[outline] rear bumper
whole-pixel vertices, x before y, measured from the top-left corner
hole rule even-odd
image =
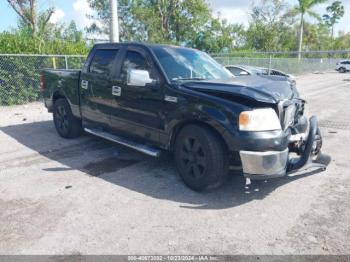
[[[309,131],[306,137],[300,136],[303,140],[303,150],[298,158],[290,158],[289,147],[281,151],[268,151],[264,152],[248,151],[240,151],[240,156],[242,164],[244,175],[246,178],[255,179],[265,179],[282,177],[289,173],[303,169],[306,165],[310,163],[312,155],[316,148],[320,149],[322,140],[319,131],[316,116],[309,119]],[[323,166],[317,165],[317,167],[326,168]]]

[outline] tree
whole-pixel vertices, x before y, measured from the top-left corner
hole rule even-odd
[[[344,6],[343,6],[341,1],[338,0],[334,2],[331,5],[326,8],[327,14],[323,15],[323,20],[325,21],[326,25],[330,27],[331,29],[331,38],[334,39],[334,27],[337,22],[343,17],[345,13]]]
[[[82,42],[83,40],[83,33],[77,29],[76,23],[73,21],[71,21],[69,25],[64,29],[62,34],[63,38],[64,39],[73,42]]]
[[[25,24],[29,27],[31,31],[31,35],[34,37],[37,36],[39,30],[43,31],[48,23],[51,17],[54,12],[54,8],[50,8],[40,14],[38,14],[37,5],[38,1],[36,0],[7,0],[7,1],[14,10],[20,17]]]
[[[201,31],[197,32],[195,39],[192,42],[188,43],[189,46],[208,52],[212,53],[229,51],[231,49],[235,46],[237,46],[241,43],[242,39],[242,35],[244,31],[243,25],[235,25],[229,24],[226,20],[222,20],[219,18],[213,18]]]
[[[163,42],[168,43],[183,44],[187,45],[193,41],[198,33],[210,22],[211,17],[211,13],[205,0],[144,0],[142,1],[135,1],[132,11],[134,17],[145,31],[146,41],[153,42]]]
[[[92,24],[86,28],[88,33],[98,35],[104,39],[108,39],[110,28],[110,9],[109,0],[88,0],[89,6],[96,12],[87,16],[92,22]],[[136,30],[138,27],[132,13],[131,9],[136,5],[138,0],[118,0],[118,7],[119,27],[120,37],[122,41],[134,39],[136,40],[142,32]]]
[[[296,15],[300,15],[299,35],[298,44],[298,56],[300,60],[301,58],[301,54],[303,47],[303,41],[304,25],[305,21],[304,20],[306,15],[308,15],[315,18],[319,21],[321,19],[318,14],[312,11],[312,8],[320,4],[327,2],[329,0],[298,0],[298,6],[294,7],[291,11],[291,14]]]
[[[276,0],[262,0],[259,5],[253,5],[250,22],[245,35],[246,39],[246,48],[251,49],[268,51],[287,50],[294,49],[293,41],[290,41],[294,34],[294,30],[289,26],[294,22],[292,17],[289,17],[285,15],[288,10],[288,6],[284,1]]]
[[[192,46],[197,37],[198,33],[202,31],[212,23],[212,14],[205,0],[118,0],[121,38],[123,41],[128,40],[179,44]],[[88,16],[95,22],[87,30],[91,33],[108,34],[109,30],[108,26],[109,22],[109,0],[89,0],[90,7],[97,12],[92,16]]]

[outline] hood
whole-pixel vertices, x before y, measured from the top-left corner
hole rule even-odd
[[[251,99],[258,101],[258,102],[271,103],[275,104],[282,100],[287,100],[299,97],[298,91],[296,89],[291,83],[284,78],[272,76],[246,76],[244,77],[238,77],[226,80],[206,80],[186,82],[182,84],[183,87],[202,92],[209,93],[226,93]]]

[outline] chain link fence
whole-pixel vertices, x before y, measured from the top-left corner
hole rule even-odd
[[[0,54],[0,106],[23,104],[30,102],[37,101],[40,97],[39,83],[40,73],[43,68],[64,69],[80,69],[85,60],[85,56],[59,55],[24,55],[4,54]]]
[[[68,69],[80,69],[85,60],[85,56],[73,55],[44,55],[0,54],[0,106],[8,105],[23,104],[34,101],[36,101],[40,98],[39,83],[40,73],[43,68]],[[211,54],[217,61],[224,65],[247,65],[263,67],[280,70],[292,74],[299,74],[319,71],[334,70],[336,64],[340,59],[350,58],[350,51],[323,51],[319,52],[303,52],[300,60],[297,52],[270,52],[266,53],[262,52],[248,52]]]
[[[289,74],[294,74],[298,75],[301,74],[334,70],[337,62],[340,60],[350,58],[350,50],[344,51],[316,51],[302,52],[299,59],[299,52],[241,52],[226,54],[221,53],[212,55],[218,62],[224,65],[247,65],[279,70]]]

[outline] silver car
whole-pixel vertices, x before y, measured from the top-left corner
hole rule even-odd
[[[283,72],[275,69],[271,69],[260,67],[256,67],[244,65],[227,65],[229,66],[225,66],[234,76],[238,76],[257,75],[272,75],[277,76],[286,77],[288,81],[295,85],[296,81],[295,76]]]

